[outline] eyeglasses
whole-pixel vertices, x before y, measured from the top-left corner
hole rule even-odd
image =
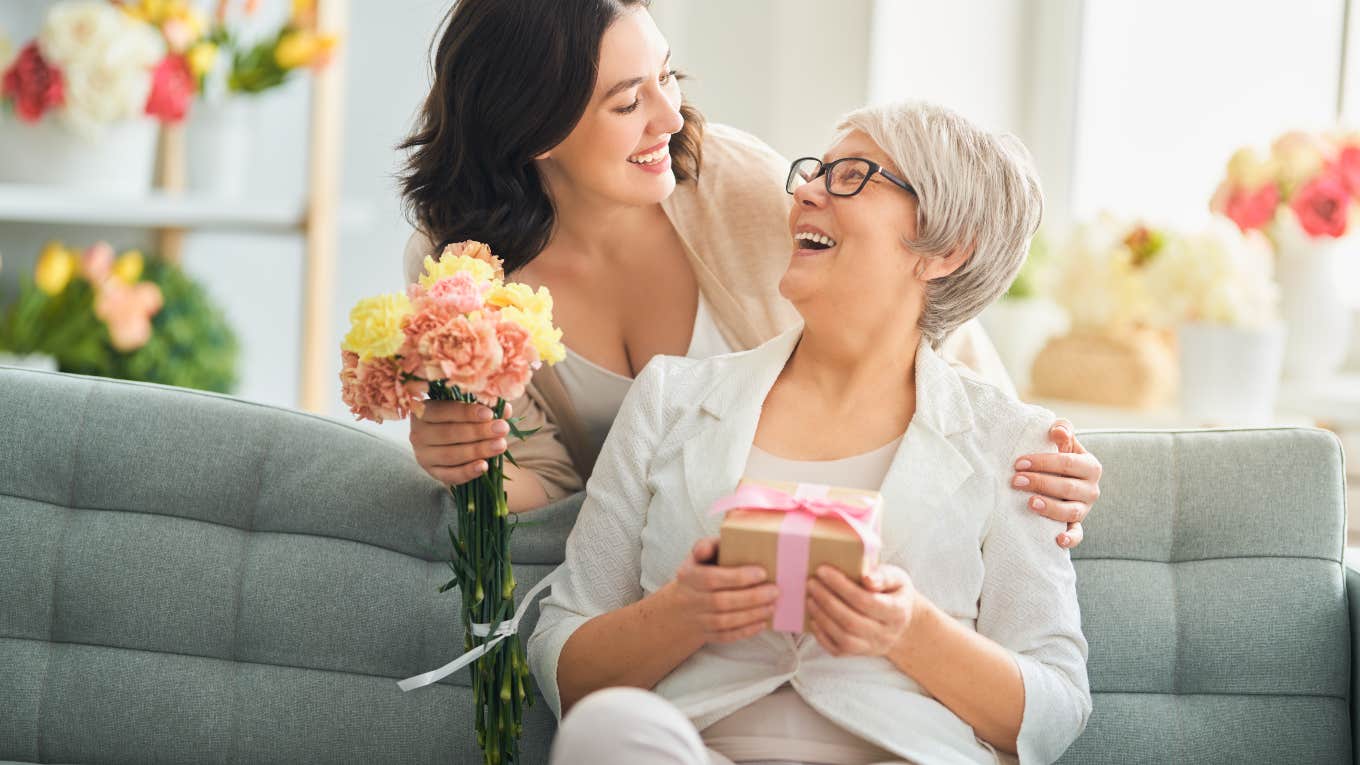
[[[859,194],[876,173],[920,199],[919,195],[913,186],[871,160],[855,157],[842,158],[825,164],[815,157],[805,157],[793,161],[786,183],[786,193],[793,194],[797,188],[824,175],[827,190],[832,196],[849,197]]]

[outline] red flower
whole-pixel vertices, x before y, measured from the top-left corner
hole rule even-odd
[[[1290,204],[1305,232],[1314,237],[1327,236],[1338,238],[1346,232],[1348,207],[1351,200],[1338,168],[1334,166],[1315,177],[1296,192]]]
[[[48,64],[42,57],[35,41],[25,46],[9,68],[4,72],[0,87],[0,96],[13,100],[18,118],[28,122],[38,122],[48,109],[59,107],[64,104],[64,85],[60,70]]]
[[[1225,214],[1238,225],[1243,232],[1262,228],[1274,218],[1276,207],[1279,202],[1279,192],[1275,183],[1269,182],[1254,191],[1238,189],[1231,193],[1225,206]]]
[[[1360,146],[1348,146],[1341,151],[1338,158],[1337,167],[1341,180],[1351,195],[1360,200]]]
[[[196,89],[195,81],[185,57],[178,55],[168,55],[153,69],[153,83],[145,109],[146,113],[165,122],[181,122],[187,114]]]

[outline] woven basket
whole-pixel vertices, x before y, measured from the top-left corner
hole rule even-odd
[[[1174,338],[1166,333],[1149,330],[1133,330],[1117,334],[1076,332],[1051,340],[1036,357],[1031,374],[1032,396],[1051,398],[1138,409],[1154,408],[1167,404],[1176,392],[1179,374]]]

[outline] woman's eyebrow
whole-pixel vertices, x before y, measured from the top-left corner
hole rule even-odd
[[[626,90],[639,85],[649,78],[646,75],[621,81],[612,86],[604,95],[603,98],[608,99]],[[662,69],[667,66],[671,57],[671,51],[668,50],[662,65]]]

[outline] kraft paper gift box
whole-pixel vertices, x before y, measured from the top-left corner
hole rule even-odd
[[[762,480],[743,478],[735,493],[717,502],[710,512],[725,514],[720,529],[718,564],[722,566],[760,565],[767,571],[767,580],[776,583],[780,588],[772,629],[799,634],[809,627],[805,611],[806,581],[823,564],[834,566],[857,583],[877,566],[880,540],[882,498],[879,492],[812,484]]]

